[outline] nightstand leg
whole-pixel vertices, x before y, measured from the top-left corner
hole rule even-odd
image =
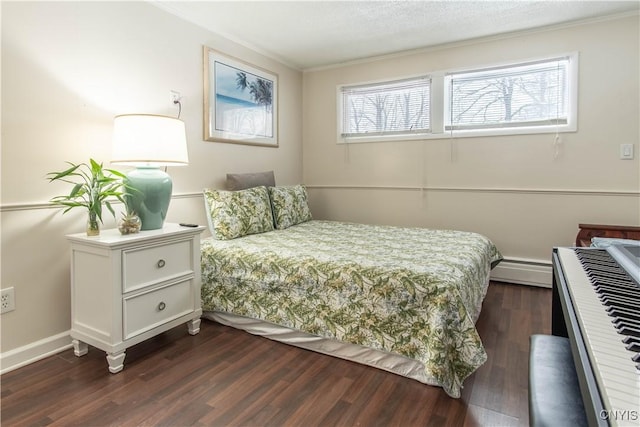
[[[187,323],[188,329],[188,331],[190,335],[194,335],[198,334],[200,330],[200,326],[201,322],[200,318],[199,318],[191,320]]]
[[[124,350],[116,353],[107,353],[106,359],[107,359],[109,366],[109,371],[114,374],[122,371],[123,367],[123,363],[126,355]]]
[[[75,339],[73,339],[72,342],[73,347],[75,356],[80,357],[88,353],[88,344],[85,343]]]

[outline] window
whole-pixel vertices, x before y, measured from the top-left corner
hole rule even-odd
[[[563,57],[547,60],[458,73],[448,73],[445,77],[445,130],[471,130],[551,126],[556,127],[569,124],[569,114],[572,108],[569,97],[570,57]]]
[[[340,135],[343,139],[372,136],[395,136],[417,134],[422,134],[430,132],[430,80],[427,76],[409,79],[380,83],[352,86],[343,86],[339,88],[341,99],[339,103],[342,124]]]
[[[532,59],[461,70],[431,70],[427,76],[375,83],[339,86],[337,94],[338,114],[338,143],[348,143],[382,141],[420,140],[484,136],[570,132],[577,131],[578,53]]]

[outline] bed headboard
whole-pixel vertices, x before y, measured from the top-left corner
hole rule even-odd
[[[275,177],[273,171],[265,171],[267,172],[249,173],[228,173],[226,176],[226,189],[229,191],[234,191],[246,189],[259,186],[271,187],[275,187]]]

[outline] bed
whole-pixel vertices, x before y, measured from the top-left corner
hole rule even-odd
[[[464,379],[485,362],[487,356],[475,326],[488,285],[490,269],[503,258],[488,238],[472,232],[369,225],[332,221],[313,220],[307,206],[306,191],[303,186],[269,187],[260,186],[237,191],[204,190],[212,237],[202,240],[202,303],[205,317],[248,332],[319,352],[373,366],[432,385],[441,386],[451,397],[459,397]]]

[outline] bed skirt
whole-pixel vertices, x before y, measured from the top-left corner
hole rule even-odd
[[[251,334],[259,336],[312,351],[370,366],[416,380],[427,385],[440,386],[436,380],[426,375],[424,364],[416,360],[401,355],[336,340],[306,333],[269,322],[261,320],[219,311],[205,311],[201,317],[235,328],[243,330]]]

